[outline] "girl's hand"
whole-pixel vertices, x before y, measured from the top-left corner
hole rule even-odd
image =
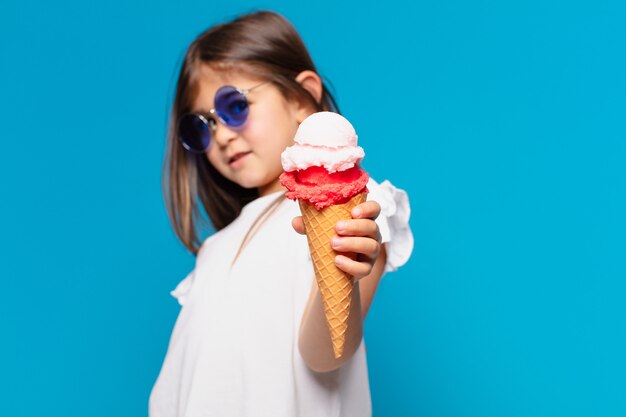
[[[340,254],[336,256],[335,261],[338,268],[353,276],[355,282],[369,274],[380,253],[381,247],[381,237],[379,229],[375,221],[382,209],[376,201],[366,201],[353,209],[351,213],[353,219],[340,221],[334,226],[337,234],[331,241],[332,248],[338,252],[350,252],[356,254],[356,260]],[[292,221],[292,226],[299,234],[305,234],[302,216],[297,216]]]

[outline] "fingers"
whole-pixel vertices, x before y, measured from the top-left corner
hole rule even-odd
[[[353,260],[345,256],[341,255],[337,255],[335,259],[335,263],[338,268],[349,274],[353,277],[355,282],[364,277],[370,274],[371,270],[372,272],[373,263],[367,262],[361,262]]]
[[[350,254],[354,258],[356,253],[356,260],[342,254],[337,254],[335,258],[335,264],[340,269],[354,277],[355,282],[362,278],[370,273],[374,264],[380,253],[381,247],[379,241],[366,237],[341,237],[335,236],[331,241],[331,246],[338,252],[344,252]]]
[[[378,256],[380,251],[380,242],[368,237],[344,237],[336,236],[331,239],[331,245],[334,250],[338,252],[349,252],[364,255],[371,260],[375,260]]]
[[[335,226],[336,231],[339,236],[334,236],[331,240],[331,245],[334,250],[345,254],[336,254],[335,263],[338,268],[351,275],[356,281],[370,274],[373,266],[379,256],[381,248],[381,236],[378,226],[374,220],[380,215],[381,207],[376,201],[368,201],[354,208],[351,212],[352,219],[339,221]],[[305,228],[302,217],[298,216],[292,220],[292,226],[297,233],[305,234]]]
[[[305,234],[305,229],[302,217],[298,216],[292,219],[292,226],[297,233],[301,234]]]
[[[336,229],[337,234],[344,236],[365,236],[370,237],[375,240],[380,241],[380,235],[378,227],[374,221],[380,213],[380,205],[374,201],[369,201],[355,207],[351,213],[353,219],[344,220],[337,222],[335,229]]]
[[[331,240],[331,246],[335,251],[340,252],[356,254],[356,260],[339,253],[335,258],[335,264],[340,269],[354,277],[355,282],[371,273],[374,264],[380,253],[381,247],[381,235],[378,226],[374,220],[379,216],[381,209],[380,205],[374,201],[369,201],[355,207],[351,213],[353,219],[349,220],[344,220],[337,222],[335,229],[339,236],[334,236]]]
[[[368,219],[354,219],[352,220],[344,220],[337,222],[335,229],[338,234],[344,236],[355,236],[370,237],[380,242],[380,236],[379,229],[375,221]]]
[[[372,200],[373,201],[367,201],[359,205],[352,209],[351,214],[354,219],[365,219],[365,218],[374,220],[379,216],[381,209],[380,205],[377,202]]]

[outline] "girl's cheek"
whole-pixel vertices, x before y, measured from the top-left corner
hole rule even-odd
[[[217,156],[215,151],[214,148],[210,148],[208,153],[206,154],[208,160],[211,165],[219,171],[221,172],[222,171],[218,156]]]

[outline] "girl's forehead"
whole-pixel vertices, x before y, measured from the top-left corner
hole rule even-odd
[[[200,64],[198,71],[198,80],[205,83],[226,82],[232,77],[226,72],[228,71],[218,70],[206,64]]]
[[[224,67],[219,69],[206,64],[201,64],[199,71],[199,75],[198,80],[208,87],[214,87],[216,90],[224,85],[231,85],[245,89],[247,83],[248,84],[260,81],[258,77],[251,76],[242,71],[239,71],[233,68]]]

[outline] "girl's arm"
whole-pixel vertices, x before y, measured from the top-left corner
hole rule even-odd
[[[340,252],[354,252],[358,254],[356,262],[340,255],[336,258],[338,267],[354,276],[355,282],[353,289],[343,356],[335,359],[322,301],[318,286],[315,280],[301,322],[299,338],[299,347],[301,355],[310,368],[318,372],[327,372],[338,368],[350,359],[361,343],[363,332],[363,322],[373,299],[386,262],[386,253],[380,242],[380,233],[374,219],[380,214],[380,206],[375,201],[369,201],[356,207],[352,213],[354,219],[338,223],[337,231],[341,238],[337,245],[333,245],[334,249]],[[304,233],[301,217],[296,217],[293,222],[294,229],[300,233]]]
[[[362,317],[363,321],[364,321],[371,305],[380,280],[383,274],[387,259],[385,247],[382,246],[379,256],[372,268],[372,272],[358,281],[357,284],[360,284],[361,299]]]

